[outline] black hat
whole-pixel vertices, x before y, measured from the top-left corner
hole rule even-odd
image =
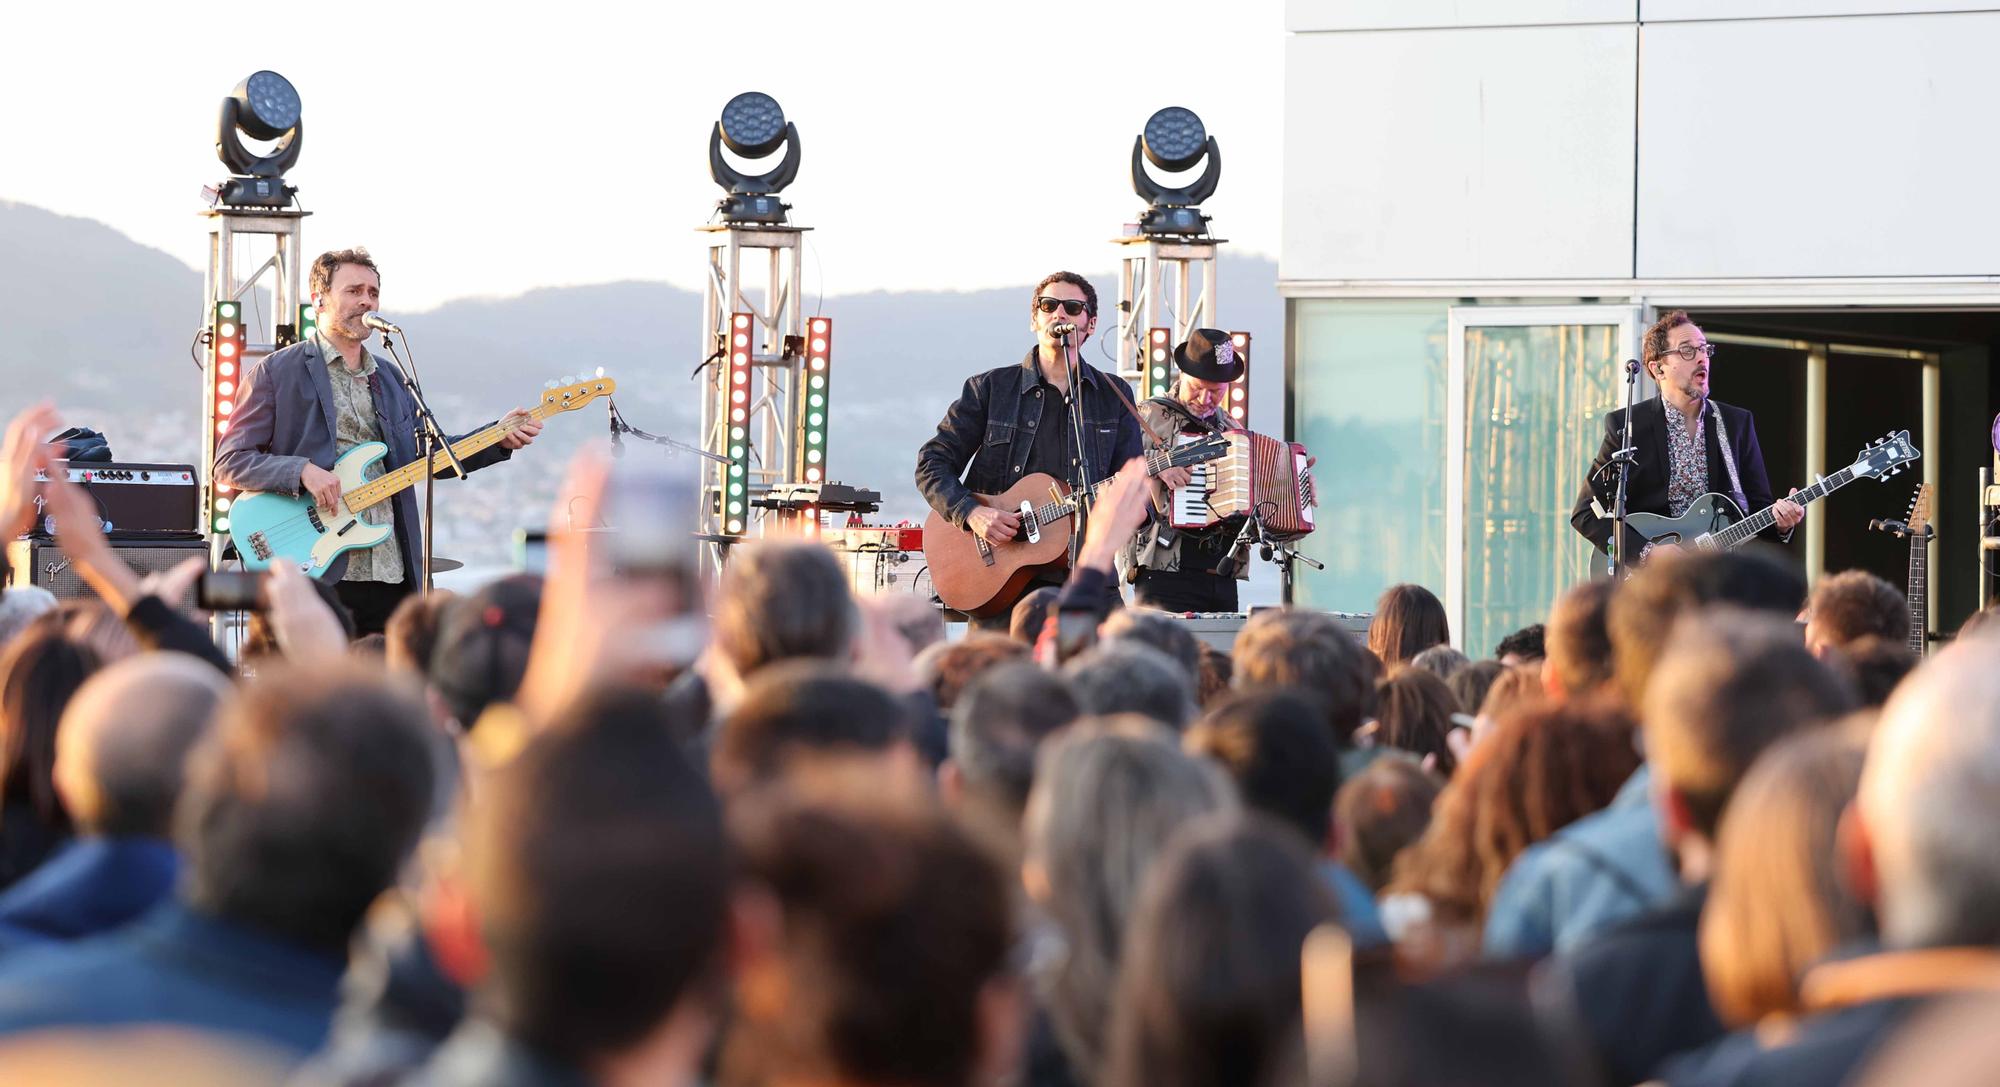
[[[1228,383],[1242,376],[1246,361],[1236,352],[1232,339],[1226,332],[1210,329],[1197,329],[1192,332],[1188,340],[1175,348],[1174,359],[1179,369],[1190,376],[1209,382]]]

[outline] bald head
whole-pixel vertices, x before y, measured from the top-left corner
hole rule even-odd
[[[2000,631],[1954,643],[1912,674],[1888,701],[1872,737],[1857,801],[1880,888],[1877,905],[1884,942],[1896,948],[2000,944],[2000,852],[1992,847],[1992,828],[2000,823],[2000,670],[1992,666],[2000,647]]]
[[[180,793],[187,754],[207,732],[230,689],[229,681],[212,667],[186,654],[163,652],[130,657],[96,673],[69,702],[57,730],[54,778],[65,804],[81,831],[88,834],[166,837],[170,832],[172,811]]]

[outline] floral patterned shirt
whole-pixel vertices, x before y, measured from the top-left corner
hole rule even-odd
[[[1670,474],[1667,516],[1680,517],[1693,502],[1708,490],[1708,468],[1705,435],[1706,401],[1696,416],[1694,432],[1690,436],[1684,415],[1662,397],[1661,401],[1666,417]]]
[[[318,345],[327,362],[329,379],[334,396],[336,427],[336,456],[342,455],[359,443],[383,440],[374,407],[370,379],[378,372],[374,356],[363,348],[363,368],[350,372],[337,348],[322,335]],[[373,548],[348,552],[349,563],[342,580],[400,583],[404,580],[402,552],[394,532]],[[373,525],[391,523],[394,502],[384,500],[359,512],[362,522]],[[383,461],[377,460],[364,471],[364,478],[371,480],[383,474]]]

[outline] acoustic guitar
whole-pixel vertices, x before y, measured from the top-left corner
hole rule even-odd
[[[925,521],[922,544],[935,593],[948,607],[978,617],[992,616],[1011,607],[1029,581],[1042,569],[1066,566],[1077,497],[1051,475],[1035,472],[999,495],[974,494],[981,504],[1019,514],[1022,524],[1014,539],[993,544],[968,529],[957,527],[934,510]],[[1230,447],[1225,435],[1212,435],[1186,444],[1145,452],[1148,475],[1155,476],[1168,469],[1201,463],[1222,456]],[[1109,476],[1092,487],[1093,496],[1111,481]]]

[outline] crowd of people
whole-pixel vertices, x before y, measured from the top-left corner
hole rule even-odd
[[[954,636],[923,601],[855,596],[834,554],[807,540],[741,545],[712,590],[684,563],[621,568],[598,525],[617,476],[596,453],[580,455],[562,489],[546,573],[403,600],[378,639],[355,641],[338,597],[291,568],[274,567],[242,652],[224,654],[184,602],[201,561],[143,579],[119,560],[67,482],[36,483],[54,414],[38,408],[15,419],[0,455],[0,533],[18,535],[40,501],[96,599],[61,601],[18,585],[0,594],[0,1078],[19,1083],[1030,1085],[1801,1084],[1943,1082],[1977,1067],[2000,1009],[2000,856],[1985,836],[2000,816],[2000,635],[1975,620],[1919,665],[1895,587],[1854,571],[1807,585],[1784,559],[1756,551],[1656,555],[1629,580],[1579,583],[1483,660],[1453,647],[1445,609],[1423,586],[1389,588],[1363,640],[1327,614],[1287,607],[1254,613],[1225,653],[1160,611],[1107,608],[1115,558],[1152,500],[1142,466],[1128,465],[1099,499],[1067,582],[1026,596],[1009,627]]]

